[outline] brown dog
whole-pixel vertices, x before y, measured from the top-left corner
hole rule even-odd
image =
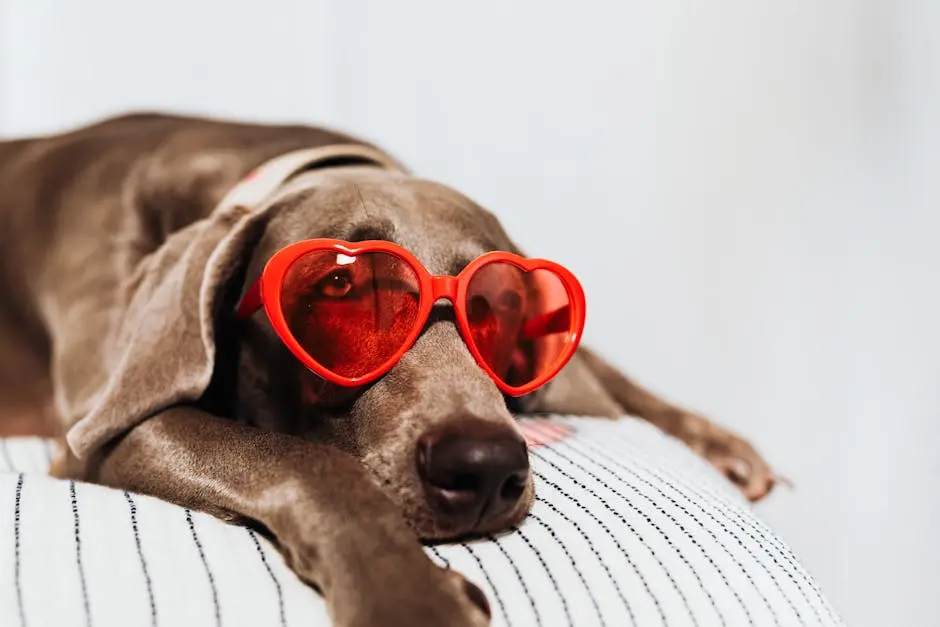
[[[237,321],[233,307],[273,253],[288,243],[318,237],[391,240],[412,251],[433,274],[453,274],[484,251],[516,249],[493,216],[447,187],[412,177],[385,154],[353,138],[310,127],[249,125],[157,115],[132,115],[53,137],[0,143],[0,341],[0,429],[5,434],[34,433],[68,437],[55,473],[150,494],[265,529],[300,577],[322,590],[336,624],[484,625],[488,622],[487,602],[478,588],[427,560],[416,537],[441,538],[499,530],[521,521],[534,500],[524,443],[513,419],[513,412],[557,412],[615,417],[627,413],[649,420],[705,456],[755,500],[774,484],[768,467],[750,445],[699,416],[668,404],[638,386],[584,348],[549,386],[523,399],[506,399],[471,356],[446,308],[434,316],[412,349],[392,370],[372,385],[351,389],[326,384],[304,369],[278,340],[263,314]],[[312,158],[257,206],[226,205],[222,197],[253,169],[284,153],[313,148]],[[457,490],[446,477],[455,472],[474,480]]]

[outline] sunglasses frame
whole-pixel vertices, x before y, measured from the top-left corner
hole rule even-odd
[[[435,303],[441,299],[449,300],[454,310],[457,324],[463,340],[476,361],[504,393],[511,396],[522,396],[540,387],[557,375],[573,356],[580,341],[585,321],[586,307],[584,292],[577,278],[563,266],[548,260],[526,258],[512,253],[499,251],[486,253],[472,261],[456,276],[432,275],[414,255],[399,245],[386,241],[372,240],[353,243],[334,239],[312,239],[293,243],[277,251],[266,264],[260,277],[244,295],[237,308],[237,317],[246,318],[263,308],[276,334],[298,360],[307,368],[325,380],[344,387],[363,386],[377,379],[389,371],[416,342],[426,324]],[[342,377],[316,361],[300,344],[289,329],[281,304],[282,289],[285,277],[291,266],[305,255],[313,252],[331,252],[351,256],[369,253],[384,253],[398,257],[414,271],[419,283],[419,305],[413,328],[396,352],[380,366],[359,377]],[[471,278],[482,268],[496,262],[512,264],[524,271],[548,270],[559,278],[567,293],[569,304],[569,329],[565,334],[564,345],[554,363],[535,379],[521,386],[511,386],[500,379],[488,365],[473,341],[466,310],[466,297]]]

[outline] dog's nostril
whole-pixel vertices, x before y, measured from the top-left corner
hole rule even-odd
[[[516,473],[508,478],[503,485],[500,491],[500,498],[505,501],[510,501],[515,502],[521,497],[524,491],[528,476],[528,473]]]
[[[476,491],[479,487],[479,476],[472,474],[459,474],[454,477],[453,485],[448,488],[457,491]]]

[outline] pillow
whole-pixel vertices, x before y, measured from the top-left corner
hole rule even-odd
[[[498,536],[426,548],[432,559],[463,574],[487,592],[493,612],[493,625],[510,627],[571,625],[586,626],[660,625],[679,626],[842,625],[842,620],[787,545],[756,517],[744,499],[712,467],[680,443],[644,421],[554,417],[520,421],[529,441],[537,498],[529,517],[518,527]],[[49,463],[50,443],[36,438],[0,439],[0,626],[86,625],[92,627],[223,625],[325,626],[330,624],[321,598],[293,575],[270,544],[252,531],[148,497],[89,484],[56,480],[44,475]]]

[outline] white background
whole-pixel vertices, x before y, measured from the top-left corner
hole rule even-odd
[[[746,434],[797,487],[761,506],[762,514],[788,539],[852,626],[931,625],[940,620],[936,586],[940,568],[940,301],[936,274],[940,269],[940,4],[926,0],[771,0],[550,2],[479,0],[473,3],[345,0],[242,2],[0,0],[0,136],[52,131],[128,108],[159,108],[261,119],[325,122],[375,139],[422,174],[450,183],[499,213],[511,233],[530,254],[552,257],[571,267],[584,281],[591,305],[587,339],[648,385]]]

